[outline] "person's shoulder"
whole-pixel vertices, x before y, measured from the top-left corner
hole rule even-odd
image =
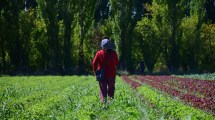
[[[97,50],[97,54],[104,54],[104,51],[103,50],[99,50],[98,52]]]

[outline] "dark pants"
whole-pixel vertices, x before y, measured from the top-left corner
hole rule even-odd
[[[115,78],[106,78],[103,80],[99,81],[100,91],[100,98],[103,103],[104,99],[106,99],[108,95],[110,98],[114,98],[115,83]]]

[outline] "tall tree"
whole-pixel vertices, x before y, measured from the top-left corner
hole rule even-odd
[[[117,46],[117,51],[119,55],[120,63],[120,68],[124,70],[127,70],[131,72],[135,69],[134,59],[135,53],[132,51],[134,46],[133,45],[136,40],[135,40],[133,36],[134,32],[134,29],[138,21],[141,20],[141,19],[145,13],[144,12],[144,4],[148,2],[150,2],[150,0],[110,0],[110,17],[109,21],[111,22],[112,30],[112,36],[114,39]]]
[[[87,34],[88,31],[89,33],[89,28],[90,28],[93,22],[93,19],[95,10],[96,2],[98,1],[94,0],[90,0],[92,1],[87,0],[81,1],[78,0],[77,2],[77,6],[76,6],[79,11],[77,12],[77,16],[78,22],[80,29],[80,36],[79,47],[78,60],[79,58],[78,63],[78,70],[81,75],[83,73],[87,70],[85,70],[84,53],[84,41]]]
[[[201,50],[200,54],[201,59],[200,60],[201,62],[199,66],[202,68],[200,69],[208,72],[214,72],[215,70],[215,24],[205,24],[202,26],[201,39]]]
[[[139,21],[135,29],[138,34],[139,32],[142,38],[139,41],[140,46],[139,47],[140,51],[141,49],[142,56],[146,65],[147,69],[149,72],[153,72],[154,67],[156,63],[158,60],[159,56],[161,53],[161,51],[163,51],[163,55],[168,55],[169,45],[169,43],[167,42],[170,37],[170,34],[168,30],[169,25],[167,23],[166,25],[167,8],[164,4],[158,3],[155,1],[154,0],[152,4],[149,3],[145,4],[145,8],[147,13],[142,19],[143,20]]]
[[[187,4],[187,0],[171,1],[173,0],[166,0],[168,8],[168,16],[167,16],[170,22],[169,24],[171,25],[171,35],[170,42],[171,46],[170,61],[170,70],[174,72],[178,70],[180,65],[180,56],[179,52],[180,46],[180,37],[176,35],[179,34],[179,27],[183,18],[186,15],[184,15],[186,8]]]
[[[139,43],[139,49],[141,52],[145,63],[148,71],[151,72],[153,72],[154,67],[156,62],[157,62],[159,55],[159,50],[160,50],[158,46],[160,45],[159,42],[158,34],[158,30],[155,23],[149,19],[148,18],[144,18],[140,21],[139,21],[136,27],[136,32],[140,34],[142,38]]]
[[[30,40],[32,24],[34,13],[33,15],[33,10],[29,10],[25,9],[25,1],[19,1],[15,0],[11,1],[3,0],[1,6],[1,10],[4,12],[1,12],[1,24],[2,22],[1,29],[1,33],[3,33],[1,37],[0,38],[2,43],[0,48],[2,48],[1,51],[3,62],[3,72],[26,72],[26,71],[29,67],[28,62],[29,64],[29,58],[28,54],[29,50]],[[6,54],[8,54],[7,60],[8,62],[8,67],[6,67]]]
[[[34,14],[34,10],[32,9],[27,10],[29,11],[22,11],[20,14],[19,24],[20,28],[19,30],[20,32],[20,44],[21,44],[20,48],[21,54],[20,52],[21,67],[21,71],[25,72],[23,73],[27,73],[29,72],[30,58],[29,60],[30,56],[31,40],[31,36],[32,30],[34,26],[33,27]]]
[[[6,53],[5,48],[5,41],[6,43],[5,39],[4,35],[5,36],[4,30],[5,26],[5,19],[3,14],[3,10],[5,13],[5,10],[4,10],[6,6],[6,2],[7,1],[3,0],[2,1],[0,5],[0,34],[1,32],[0,37],[0,62],[1,60],[0,67],[0,74],[1,72],[5,73],[6,71],[6,59],[5,61],[6,57],[5,59],[6,56],[5,53],[6,55],[5,51]]]
[[[76,10],[75,7],[77,3],[77,1],[75,0],[66,0],[62,1],[62,14],[63,18],[62,16],[64,27],[64,39],[63,44],[64,42],[63,49],[63,63],[64,69],[66,73],[70,73],[68,72],[71,71],[72,64],[70,63],[72,63],[71,54],[71,48],[72,50],[71,45],[72,47],[71,41],[72,27],[72,23],[74,23],[74,18]]]
[[[121,37],[120,41],[121,47],[121,56],[120,60],[122,63],[122,69],[126,69],[130,71],[131,70],[130,65],[132,65],[131,61],[132,59],[132,51],[131,47],[132,45],[131,32],[129,31],[132,24],[132,14],[133,10],[132,8],[134,1],[132,0],[128,0],[126,1],[122,1],[122,9],[120,21],[122,22],[120,23],[121,29],[121,34],[120,39]]]
[[[50,59],[49,64],[50,71],[53,73],[58,73],[62,72],[62,60],[61,47],[58,34],[59,32],[59,26],[58,21],[59,23],[58,14],[58,9],[59,1],[57,0],[48,0],[44,1],[42,0],[38,0],[39,8],[41,10],[43,19],[44,19],[46,26],[47,31],[48,41],[47,40],[49,47],[49,55]]]
[[[145,16],[145,19],[142,21],[147,23],[145,24],[139,25],[139,28],[143,27],[142,31],[144,32],[143,39],[147,39],[144,41],[151,41],[149,42],[145,42],[146,46],[151,46],[155,49],[161,49],[161,53],[160,53],[164,58],[165,63],[166,63],[170,70],[174,72],[177,71],[180,65],[180,52],[179,54],[180,46],[180,31],[179,27],[184,16],[184,13],[187,3],[186,1],[172,1],[168,0],[162,1],[158,0],[154,0],[151,5],[146,5],[146,10],[147,8],[149,16]],[[155,65],[156,59],[156,50],[154,50],[154,55],[152,52],[148,52],[150,49],[147,51],[147,48],[145,51],[145,58],[148,65],[146,66],[153,66],[154,63]],[[151,57],[146,58],[147,52],[149,53],[153,54],[151,60],[147,60]],[[149,69],[151,72],[153,67],[149,67]],[[152,39],[157,39],[156,42]],[[149,20],[152,22],[147,22]],[[156,45],[160,45],[156,47],[155,48]],[[151,45],[154,44],[153,46]],[[157,58],[158,60],[158,55]]]
[[[198,71],[199,67],[198,69],[199,64],[200,54],[200,46],[201,48],[200,39],[200,34],[201,30],[200,32],[204,19],[205,15],[205,7],[204,9],[205,4],[205,0],[192,0],[191,3],[190,12],[191,16],[197,16],[197,22],[195,30],[195,55],[193,63],[193,71]]]
[[[195,45],[195,32],[194,28],[195,28],[197,22],[196,21],[196,17],[194,16],[191,16],[184,18],[181,25],[180,29],[182,30],[183,36],[182,34],[181,49],[181,57],[182,61],[183,61],[181,65],[182,65],[182,67],[185,72],[190,71],[194,68],[194,63],[193,65],[194,61],[193,63],[195,56],[195,49],[194,51]]]
[[[6,34],[5,34],[3,39],[1,40],[6,41],[1,44],[3,44],[2,47],[6,47],[5,44],[4,45],[5,42],[8,46],[8,53],[10,61],[10,65],[12,66],[13,71],[21,71],[22,66],[21,65],[21,51],[22,45],[20,37],[20,33],[19,29],[20,29],[19,23],[20,17],[20,12],[23,10],[24,2],[23,0],[19,1],[15,0],[11,1],[3,1],[4,9],[2,14],[4,18],[5,23],[3,30],[4,30]],[[4,55],[6,51],[4,51],[3,54]],[[5,48],[2,49],[5,50]]]
[[[110,0],[111,12],[111,17],[110,21],[112,26],[113,35],[112,35],[115,41],[117,49],[118,55],[119,53],[120,64],[120,68],[126,70],[130,69],[128,66],[133,64],[129,63],[132,59],[132,52],[131,45],[132,47],[132,42],[130,34],[130,28],[133,27],[132,20],[133,20],[132,15],[133,17],[133,9],[134,1],[132,0],[125,0],[127,1],[121,0]]]

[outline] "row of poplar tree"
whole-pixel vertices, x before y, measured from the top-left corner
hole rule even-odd
[[[91,66],[93,58],[97,50],[101,49],[100,45],[101,39],[105,36],[109,37],[116,43],[116,50],[119,56],[120,63],[117,69],[135,72],[140,68],[140,62],[144,62],[147,71],[151,72],[155,71],[186,72],[197,72],[201,71],[211,72],[215,72],[215,28],[213,16],[215,0],[1,0],[0,7],[0,74],[29,74],[33,73],[44,74],[81,74],[89,72],[92,70]]]

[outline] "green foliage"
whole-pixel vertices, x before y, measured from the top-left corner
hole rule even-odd
[[[208,24],[210,25],[204,24],[202,28],[201,37],[201,41],[202,45],[201,50],[201,55],[200,57],[201,61],[200,65],[203,71],[204,70],[210,72],[214,72],[215,70],[215,25],[213,24]]]
[[[159,42],[157,33],[156,27],[153,22],[151,22],[148,18],[144,18],[142,21],[138,22],[136,29],[142,36],[142,40],[140,41],[139,42],[139,47],[141,51],[142,55],[143,53],[143,58],[146,64],[147,68],[150,71],[148,72],[152,72],[155,64],[158,59],[160,47],[159,49],[158,45],[159,47]]]
[[[203,22],[204,22],[204,18],[205,14],[203,9],[204,7],[205,1],[194,1],[196,0],[190,1],[162,1],[154,0],[151,5],[146,4],[146,9],[148,12],[145,17],[143,17],[141,21],[139,21],[136,27],[136,31],[141,35],[143,40],[140,43],[140,50],[142,49],[143,56],[147,67],[150,72],[153,72],[153,67],[156,62],[160,62],[162,64],[166,64],[171,72],[175,72],[179,70],[179,67],[181,67],[183,71],[198,71],[202,62],[205,61],[200,57],[204,56],[202,52],[202,48],[206,48],[204,44],[205,44],[205,40],[201,39],[201,34],[203,34],[203,31],[201,31]],[[186,12],[189,6],[190,10],[190,16],[185,17],[185,10]],[[215,58],[209,55],[212,59]],[[145,42],[149,40],[151,42]],[[204,67],[200,69],[205,69]],[[207,33],[210,34],[210,32]],[[212,70],[209,71],[212,72]]]
[[[42,16],[46,25],[46,27],[48,39],[47,39],[49,51],[48,58],[49,56],[48,66],[49,70],[54,73],[58,73],[62,72],[62,55],[61,53],[62,47],[60,43],[59,36],[59,26],[58,11],[57,4],[58,6],[58,1],[56,0],[50,0],[44,1],[38,0],[39,7],[41,11]]]
[[[85,40],[88,36],[89,31],[93,24],[94,20],[93,21],[93,17],[95,10],[96,0],[89,1],[85,0],[87,1],[78,1],[78,6],[76,6],[79,11],[77,13],[77,18],[78,24],[80,28],[80,35],[79,45],[78,54],[78,70],[79,74],[84,74],[82,73],[86,72],[85,53],[84,55],[85,51],[84,46]]]
[[[30,60],[30,68],[36,71],[39,71],[46,70],[47,65],[48,63],[49,57],[49,51],[47,39],[48,39],[47,34],[46,26],[44,20],[42,18],[38,18],[34,20],[34,26],[36,26],[36,28],[33,28],[32,33],[31,40],[32,38],[31,43]]]
[[[111,12],[110,10],[111,17],[110,15],[109,21],[111,26],[112,36],[111,36],[115,41],[117,53],[119,54],[120,63],[120,67],[122,70],[126,70],[132,71],[134,68],[133,63],[135,63],[135,61],[133,61],[133,56],[135,56],[135,53],[133,53],[133,41],[135,41],[132,36],[133,36],[134,31],[133,31],[136,24],[135,14],[134,13],[135,9],[132,7],[136,4],[134,4],[134,0],[127,0],[125,1],[121,0],[119,1],[115,0],[111,0],[110,2],[110,6]]]
[[[0,7],[0,74],[22,74],[35,73],[62,74],[66,74],[90,72],[92,61],[96,51],[100,49],[99,45],[101,40],[105,36],[110,37],[115,43],[120,62],[119,68],[132,73],[137,71],[140,61],[144,60],[148,70],[153,73],[155,64],[158,69],[160,64],[168,67],[167,71],[176,72],[180,71],[191,72],[214,72],[214,44],[213,40],[214,28],[212,24],[206,22],[205,4],[209,4],[209,2],[204,0],[181,0],[177,1],[167,0],[159,1],[161,0],[105,0],[99,1],[95,0],[91,1],[84,0],[65,0],[61,1],[57,0],[38,0],[34,2],[30,1],[18,1],[2,0]]]

